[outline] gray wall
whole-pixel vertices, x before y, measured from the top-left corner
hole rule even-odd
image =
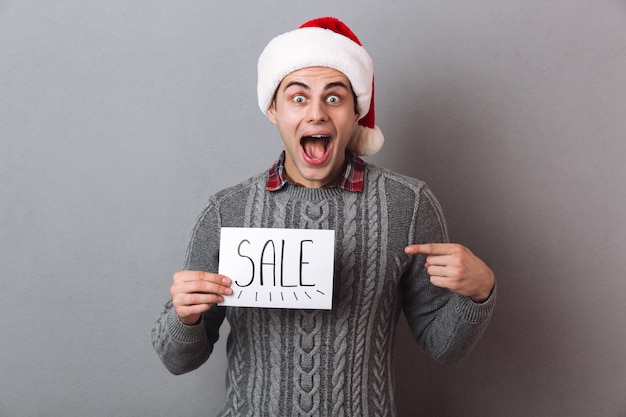
[[[401,323],[397,347],[398,406],[402,416],[477,416],[626,416],[626,302],[625,210],[626,150],[626,2],[615,0],[405,1],[323,0],[300,5],[287,0],[236,2],[140,0],[87,2],[75,0],[48,2],[0,0],[0,249],[1,278],[0,325],[0,416],[210,416],[224,400],[224,337],[206,366],[180,378],[169,375],[151,349],[150,329],[168,295],[171,274],[181,267],[190,229],[210,193],[265,169],[282,149],[274,128],[256,108],[255,67],[259,52],[271,37],[310,18],[332,13],[346,20],[375,59],[377,120],[388,140],[373,162],[427,180],[442,202],[454,240],[469,246],[492,266],[498,277],[499,303],[491,325],[474,352],[460,366],[443,367],[422,354]]]

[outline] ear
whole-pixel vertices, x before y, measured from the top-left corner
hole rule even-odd
[[[272,101],[272,102],[266,114],[268,118],[270,121],[271,122],[276,125],[277,123],[276,118],[276,114],[275,101]]]

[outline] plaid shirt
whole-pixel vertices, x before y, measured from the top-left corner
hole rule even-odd
[[[347,162],[346,167],[338,186],[349,191],[356,192],[362,192],[365,167],[364,161],[355,154],[351,152],[346,152],[346,156]],[[278,160],[276,160],[269,170],[269,174],[265,189],[268,191],[276,191],[282,188],[288,181],[285,174],[284,167],[285,152],[283,151]]]

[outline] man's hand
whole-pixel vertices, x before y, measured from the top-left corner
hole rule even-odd
[[[170,288],[170,292],[175,310],[181,322],[188,325],[193,325],[199,321],[202,313],[209,310],[213,304],[219,303],[223,301],[223,295],[232,295],[232,289],[230,288],[231,282],[229,278],[222,275],[212,273],[197,271],[181,271],[174,274],[172,286]]]
[[[460,244],[451,244],[430,243],[409,245],[405,249],[406,254],[427,254],[425,266],[431,278],[431,283],[436,286],[444,288],[461,295],[471,297],[473,301],[480,303],[488,299],[495,284],[495,279],[493,271],[479,258],[474,255],[470,250]]]

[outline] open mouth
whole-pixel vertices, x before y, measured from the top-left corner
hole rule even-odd
[[[302,137],[301,141],[301,145],[305,154],[307,158],[313,161],[317,161],[323,158],[327,151],[330,143],[330,136],[324,135],[313,135]]]

